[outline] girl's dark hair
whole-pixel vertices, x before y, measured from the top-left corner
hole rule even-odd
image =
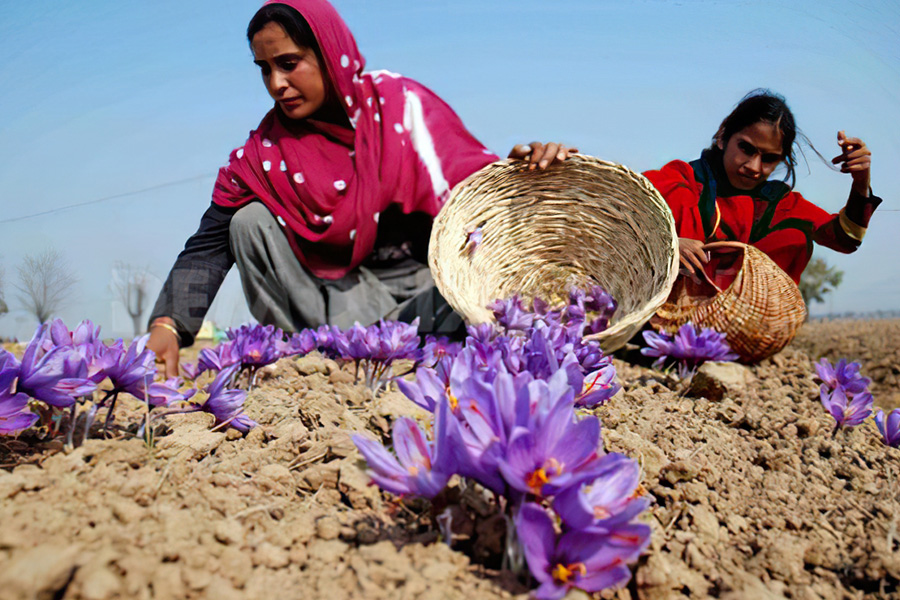
[[[782,135],[782,153],[787,172],[784,180],[792,189],[796,179],[795,169],[797,163],[794,147],[798,137],[806,143],[820,158],[824,159],[797,127],[792,113],[783,97],[767,89],[759,88],[748,93],[722,122],[712,141],[711,150],[715,153],[720,152],[718,145],[726,146],[730,138],[736,133],[760,121],[772,124]]]
[[[287,34],[298,46],[313,49],[321,65],[323,63],[320,48],[313,32],[306,19],[296,9],[284,4],[275,3],[266,5],[259,9],[248,24],[247,33],[248,42],[252,43],[253,38],[268,22],[274,22],[282,26]]]

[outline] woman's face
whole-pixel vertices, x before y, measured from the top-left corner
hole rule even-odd
[[[766,180],[784,158],[782,151],[782,134],[772,123],[760,121],[733,134],[726,143],[719,141],[718,145],[723,151],[724,168],[730,183],[733,187],[742,190],[750,190]]]
[[[325,103],[327,94],[325,80],[315,53],[311,48],[300,47],[291,39],[282,26],[274,22],[269,22],[252,37],[251,46],[254,56],[254,63],[260,67],[263,80],[270,95],[280,107],[286,116],[293,119],[305,119],[317,112]]]

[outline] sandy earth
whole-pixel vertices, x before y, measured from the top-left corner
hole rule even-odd
[[[25,439],[0,441],[0,599],[210,598],[392,598],[525,598],[528,586],[496,571],[503,522],[494,515],[491,501],[469,486],[453,518],[453,550],[440,540],[427,502],[399,502],[369,486],[349,433],[365,431],[383,436],[395,415],[415,413],[415,407],[395,390],[373,398],[348,369],[316,356],[282,361],[248,398],[246,411],[261,424],[248,435],[209,431],[210,415],[171,416],[152,448],[129,433],[141,415],[136,401],[116,416],[124,428],[117,439],[94,439],[67,454],[58,442],[42,443]],[[599,409],[606,449],[628,453],[642,461],[644,487],[656,500],[645,518],[654,529],[651,546],[635,567],[631,585],[604,598],[789,598],[793,599],[900,598],[900,498],[900,450],[884,447],[872,421],[832,437],[831,419],[819,402],[812,363],[818,356],[860,358],[880,406],[899,406],[900,321],[809,323],[792,347],[755,367],[706,365],[689,386],[671,376],[616,361],[625,390]]]

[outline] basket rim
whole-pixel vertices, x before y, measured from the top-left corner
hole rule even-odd
[[[620,317],[603,332],[587,335],[584,339],[613,340],[621,347],[627,340],[616,339],[633,328],[646,322],[666,300],[678,275],[679,257],[677,232],[671,210],[660,193],[644,175],[622,164],[576,152],[566,160],[550,168],[564,168],[566,164],[590,168],[597,171],[597,177],[602,178],[604,173],[614,173],[620,179],[636,189],[628,196],[640,199],[647,210],[652,210],[665,219],[667,227],[662,226],[669,240],[666,249],[657,251],[659,256],[665,257],[668,252],[668,260],[659,262],[658,267],[668,269],[657,293],[639,303],[639,307]],[[453,213],[455,200],[486,177],[497,177],[499,182],[516,179],[528,166],[524,160],[506,158],[494,162],[471,174],[453,188],[434,221],[428,252],[428,262],[439,290],[444,293],[444,285],[438,260],[443,225]],[[452,306],[470,322],[479,322],[485,320]],[[556,198],[556,202],[582,204],[582,199],[565,199]],[[473,195],[490,197],[499,195],[476,190]],[[502,206],[497,202],[498,210],[509,209]],[[584,273],[588,278],[593,279],[593,273]],[[522,189],[527,190],[527,182]]]

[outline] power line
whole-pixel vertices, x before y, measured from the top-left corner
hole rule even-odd
[[[140,194],[168,187],[172,187],[217,176],[214,174],[204,174],[182,179],[163,183],[132,191],[112,195],[83,202],[77,203],[27,215],[0,220],[0,224],[10,223],[52,214],[66,210],[85,206],[107,201]]]

